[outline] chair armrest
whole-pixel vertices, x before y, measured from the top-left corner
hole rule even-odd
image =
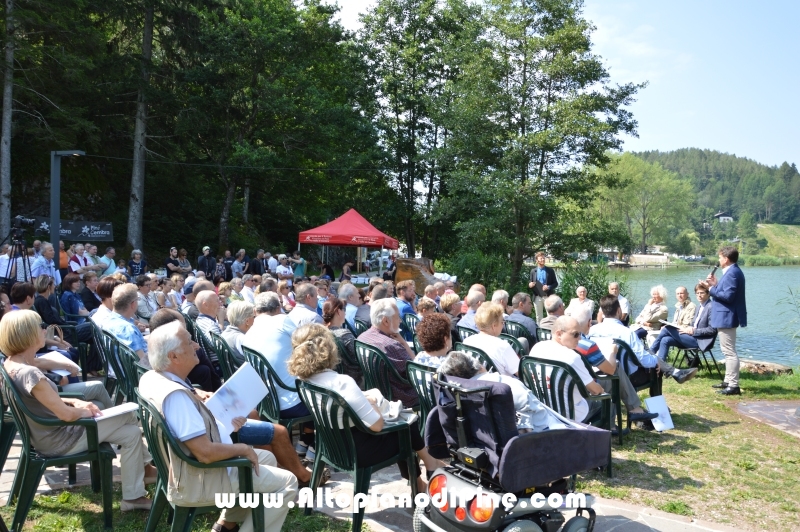
[[[59,389],[59,395],[61,398],[65,398],[85,400],[85,396],[83,393],[79,392],[70,392],[60,391]]]
[[[222,460],[206,464],[193,459],[185,460],[194,467],[205,469],[221,468],[226,467],[251,467],[252,465],[249,459],[243,458],[232,458],[230,459]]]
[[[610,400],[613,397],[608,393],[601,393],[603,394],[599,394],[595,395],[591,394],[585,399],[592,401]]]

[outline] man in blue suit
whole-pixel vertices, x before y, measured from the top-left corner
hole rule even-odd
[[[673,346],[684,349],[700,349],[704,351],[711,347],[717,334],[717,330],[710,325],[710,320],[713,304],[709,299],[709,291],[705,284],[701,282],[695,286],[695,292],[698,302],[690,326],[681,327],[663,326],[657,339],[650,347],[651,351],[658,354],[659,358],[665,361],[669,348]],[[698,367],[700,360],[696,357],[689,362],[689,367]]]
[[[711,313],[710,326],[717,328],[721,349],[726,361],[726,371],[724,383],[714,385],[722,395],[740,395],[739,380],[739,360],[736,350],[736,330],[739,326],[746,327],[747,323],[747,318],[745,296],[745,277],[737,264],[739,252],[735,247],[728,246],[720,249],[718,253],[722,275],[719,281],[712,273],[708,276],[706,282],[710,288],[710,292],[714,302]]]

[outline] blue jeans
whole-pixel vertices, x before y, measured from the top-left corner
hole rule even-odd
[[[244,443],[250,445],[268,445],[272,442],[274,435],[274,427],[272,423],[248,419],[243,427],[239,429],[238,434],[240,443]]]
[[[658,337],[654,343],[650,346],[652,351],[657,351],[660,359],[665,361],[670,348],[673,346],[685,349],[695,349],[699,348],[697,341],[693,336],[679,333],[678,329],[673,327],[663,326]]]

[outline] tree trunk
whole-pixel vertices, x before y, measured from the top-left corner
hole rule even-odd
[[[515,206],[516,213],[515,230],[514,257],[513,256],[511,287],[515,286],[519,278],[523,262],[523,248],[524,226],[524,221],[523,216]]]
[[[250,197],[250,179],[246,179],[244,184],[243,201],[243,207],[242,218],[244,224],[248,224],[248,216]]]
[[[220,217],[219,232],[219,250],[227,249],[229,241],[229,235],[230,215],[234,201],[236,185],[236,181],[235,177],[231,177],[228,181],[227,179],[228,184],[226,197]]]
[[[149,69],[152,56],[154,7],[147,6],[145,12],[142,47],[141,83],[138,93],[136,119],[134,137],[134,148],[128,226],[127,244],[134,248],[141,249],[143,244],[142,225],[143,220],[145,176],[147,112],[146,91],[150,77]]]
[[[11,135],[13,104],[12,94],[14,69],[14,53],[15,49],[14,36],[15,29],[13,16],[14,0],[6,0],[6,35],[5,58],[5,69],[3,93],[2,121],[0,139],[0,239],[10,232],[11,207]]]

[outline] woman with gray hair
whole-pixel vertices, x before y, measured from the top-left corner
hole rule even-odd
[[[658,334],[662,326],[659,320],[666,320],[668,316],[668,309],[666,305],[667,291],[663,285],[658,285],[651,288],[651,298],[636,318],[635,323],[631,328],[640,339],[650,336],[652,342]]]
[[[462,351],[452,351],[444,360],[439,369],[440,374],[466,379],[507,384],[511,389],[512,395],[517,416],[517,427],[520,432],[537,432],[551,428],[564,428],[564,424],[558,416],[539,401],[531,391],[526,388],[522,382],[515,378],[494,372],[488,373],[478,360],[467,353]]]
[[[581,306],[586,307],[592,316],[594,313],[594,308],[595,304],[593,300],[587,298],[588,290],[583,286],[579,286],[576,291],[577,298],[572,298],[564,313],[568,316],[571,316],[574,309]]]
[[[281,302],[279,296],[274,292],[263,292],[256,295],[254,308],[256,316],[257,315],[263,314],[272,315],[282,314]]]
[[[138,249],[134,249],[131,253],[131,257],[127,265],[127,271],[131,278],[134,279],[139,275],[147,273],[148,267],[147,261],[143,259],[143,255],[142,251]]]
[[[248,330],[252,327],[255,316],[255,307],[248,302],[242,301],[233,301],[227,308],[227,317],[229,325],[221,335],[231,349],[236,364],[239,366],[245,362],[242,349],[242,341]]]

